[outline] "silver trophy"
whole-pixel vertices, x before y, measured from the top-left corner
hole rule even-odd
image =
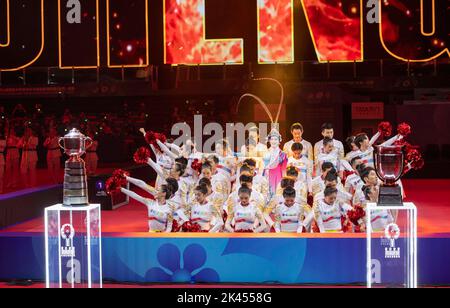
[[[64,187],[63,198],[63,206],[85,206],[89,204],[88,197],[88,190],[85,163],[81,157],[92,144],[92,139],[84,135],[78,130],[74,128],[67,134],[63,137],[59,139],[59,145],[70,158],[65,163]]]

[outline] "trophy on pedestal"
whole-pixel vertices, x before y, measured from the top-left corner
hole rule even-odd
[[[81,132],[74,128],[67,134],[63,137],[59,139],[59,145],[70,158],[65,163],[64,188],[63,201],[63,205],[73,207],[89,205],[88,196],[88,189],[85,163],[81,157],[92,144],[92,139],[82,134]]]
[[[383,181],[383,185],[380,187],[378,203],[379,206],[401,206],[403,203],[402,192],[400,187],[397,183],[403,174],[404,168],[404,146],[400,145],[395,145],[393,146],[376,146],[374,151],[375,169],[378,177]]]

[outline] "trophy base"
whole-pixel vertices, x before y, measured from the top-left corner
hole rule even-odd
[[[385,186],[381,186],[380,188],[378,202],[378,206],[402,206],[403,204],[402,192],[400,186],[396,185],[398,186],[391,186],[393,187]]]
[[[63,207],[84,207],[89,206],[88,193],[88,188],[86,175],[85,162],[81,159],[72,157],[70,160],[66,161],[65,166],[64,186],[63,193]]]

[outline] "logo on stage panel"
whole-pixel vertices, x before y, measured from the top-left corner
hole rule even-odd
[[[61,231],[61,236],[64,241],[64,245],[61,249],[61,257],[71,257],[71,258],[75,257],[75,249],[73,241],[75,235],[75,231],[72,225],[68,224],[66,224],[62,226]]]
[[[385,238],[389,240],[389,247],[385,247],[385,258],[388,259],[397,259],[401,258],[400,247],[396,247],[395,244],[396,240],[400,237],[400,229],[397,224],[392,223],[388,225],[387,225],[385,229]]]

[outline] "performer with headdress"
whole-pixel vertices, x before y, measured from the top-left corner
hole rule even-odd
[[[241,97],[238,103],[238,109],[240,103],[244,98],[249,97],[255,99],[262,107],[270,119],[272,127],[271,131],[268,136],[267,141],[271,145],[263,157],[264,171],[263,175],[268,178],[270,187],[270,195],[272,196],[275,194],[277,186],[280,182],[282,178],[287,165],[287,154],[281,150],[280,146],[282,139],[281,135],[278,130],[278,119],[279,119],[284,101],[284,89],[282,85],[278,80],[270,78],[261,78],[255,80],[259,81],[263,81],[265,80],[274,82],[280,87],[281,93],[277,113],[275,118],[273,118],[271,113],[268,108],[266,103],[262,99],[255,95],[247,93]]]
[[[269,178],[270,191],[271,195],[275,194],[278,185],[283,177],[285,171],[287,166],[288,159],[286,154],[280,149],[280,145],[282,138],[277,129],[273,129],[269,135],[268,140],[270,144],[268,151],[263,158],[264,164],[264,174]]]

